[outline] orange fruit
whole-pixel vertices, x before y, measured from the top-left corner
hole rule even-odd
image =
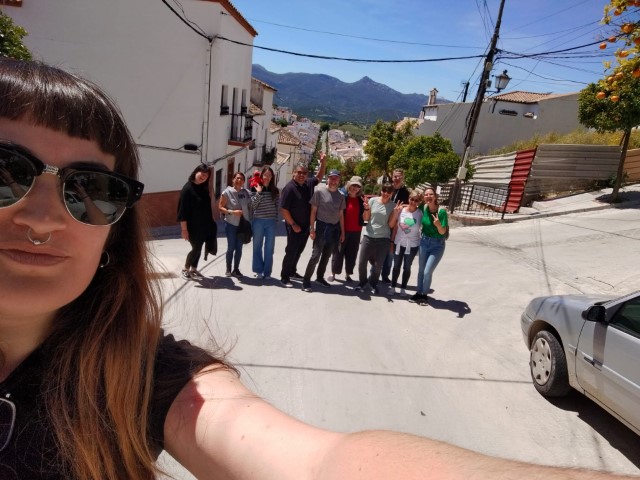
[[[632,24],[627,23],[627,24],[622,25],[621,30],[626,34],[630,34],[634,29],[634,25]]]
[[[606,93],[602,91],[596,94],[596,97],[599,99],[604,99],[606,97]]]
[[[615,95],[613,96],[611,96],[610,99],[614,103],[619,101],[619,96]]]
[[[621,9],[615,9],[614,11],[614,15],[617,16],[621,15],[622,11]]]
[[[616,42],[617,38],[618,37],[612,36],[608,38],[608,42],[612,43]]]
[[[623,50],[618,53],[618,55],[619,57],[624,58],[628,56],[629,54],[629,52],[625,50]]]
[[[600,44],[599,47],[601,49],[605,49],[607,45],[606,42],[604,42]]]
[[[615,74],[614,77],[615,80],[619,80],[624,76],[622,72],[619,72]]]
[[[636,68],[636,69],[632,71],[632,76],[635,78],[640,78],[640,68]]]

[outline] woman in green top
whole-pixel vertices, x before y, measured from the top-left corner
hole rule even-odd
[[[424,204],[420,207],[423,212],[422,223],[422,232],[419,250],[419,263],[417,289],[417,293],[408,300],[413,303],[417,303],[421,305],[426,305],[428,301],[428,297],[426,293],[430,290],[433,272],[443,256],[445,249],[445,236],[448,224],[447,211],[439,208],[437,193],[432,187],[428,187],[423,193]]]

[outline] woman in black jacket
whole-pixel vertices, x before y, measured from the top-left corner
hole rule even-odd
[[[196,167],[189,177],[181,192],[178,206],[177,219],[181,226],[181,237],[190,243],[192,249],[187,255],[184,268],[182,272],[182,277],[188,279],[201,280],[203,277],[197,269],[201,254],[203,244],[205,244],[205,261],[208,254],[216,255],[217,251],[217,226],[213,219],[211,200],[208,183],[210,175],[209,169],[206,165],[202,164]]]
[[[345,186],[346,205],[344,217],[345,231],[345,239],[333,253],[331,265],[332,273],[328,280],[334,281],[336,275],[342,274],[342,267],[344,262],[346,274],[346,282],[352,282],[351,274],[353,275],[359,247],[362,227],[364,224],[363,216],[364,208],[364,199],[362,191],[362,182],[361,178],[357,176],[353,176]]]

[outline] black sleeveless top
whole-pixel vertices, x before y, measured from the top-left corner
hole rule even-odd
[[[42,371],[47,363],[46,349],[41,346],[29,355],[0,385],[0,397],[9,399],[15,404],[16,416],[13,432],[8,444],[0,453],[0,480],[32,479],[61,480],[70,478],[61,461],[41,393]],[[155,360],[153,393],[149,418],[149,427],[148,438],[151,449],[157,457],[163,449],[163,434],[165,418],[172,403],[180,391],[192,377],[194,373],[215,361],[207,352],[184,341],[176,341],[172,335],[167,335],[162,338]],[[0,424],[0,429],[8,426]]]

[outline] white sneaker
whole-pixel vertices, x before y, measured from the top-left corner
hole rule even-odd
[[[402,288],[401,287],[400,294],[402,297],[406,297],[407,295],[407,294],[404,288]]]
[[[334,282],[335,280],[335,275],[331,274],[331,275],[327,277],[327,280],[331,282]]]
[[[261,280],[265,278],[264,277],[262,274],[258,273],[257,273],[253,275],[257,280]]]

